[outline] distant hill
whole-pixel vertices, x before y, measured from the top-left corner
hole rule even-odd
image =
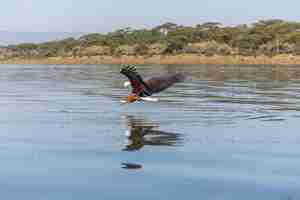
[[[62,39],[70,37],[74,37],[76,38],[82,35],[84,35],[84,33],[79,33],[59,32],[16,32],[4,31],[0,31],[0,45],[3,46],[14,44],[27,43],[37,43]]]

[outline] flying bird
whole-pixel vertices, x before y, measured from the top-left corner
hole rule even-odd
[[[149,97],[153,94],[158,93],[168,88],[174,84],[182,81],[185,79],[185,75],[183,73],[179,73],[165,74],[163,75],[146,78],[145,80],[141,77],[134,66],[127,65],[123,67],[122,68],[120,72],[120,73],[126,76],[129,80],[130,81],[125,82],[124,85],[126,87],[130,85],[131,85],[132,89],[131,93],[127,96],[126,100],[122,101],[124,103],[132,103],[139,100],[150,101],[157,101],[159,100],[155,99]]]

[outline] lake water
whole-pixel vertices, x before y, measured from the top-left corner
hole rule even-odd
[[[120,66],[89,65],[0,65],[0,189],[1,199],[60,199],[64,200],[71,199],[123,199],[164,200],[199,199],[300,200],[300,66],[184,66],[138,66],[138,70],[143,76],[180,71],[188,73],[187,80],[157,95],[159,102],[139,102],[123,106],[119,102],[129,91],[122,86],[126,78],[119,74]]]

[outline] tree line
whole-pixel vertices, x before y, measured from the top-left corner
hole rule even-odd
[[[31,43],[27,43],[2,47],[0,51],[0,55],[14,57],[45,57],[68,56],[86,56],[109,55],[119,56],[124,55],[143,55],[147,56],[156,55],[181,54],[194,54],[210,56],[217,55],[233,55],[254,56],[263,55],[271,57],[280,54],[285,54],[300,55],[300,23],[275,19],[269,20],[261,20],[249,25],[246,24],[233,26],[225,26],[217,22],[208,22],[191,26],[184,26],[169,22],[150,29],[133,29],[129,27],[117,30],[106,34],[96,33],[87,34],[79,38],[67,38],[63,40],[46,42],[37,44]]]

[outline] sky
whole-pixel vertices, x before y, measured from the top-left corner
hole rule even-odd
[[[11,31],[28,32],[107,32],[126,27],[139,28],[150,28],[166,22],[173,22],[184,25],[191,25],[200,24],[209,21],[219,21],[226,25],[249,24],[261,19],[269,19],[274,18],[295,21],[300,21],[300,0],[287,0],[283,1],[277,0],[203,0],[7,0],[1,2],[0,13],[0,30]]]

